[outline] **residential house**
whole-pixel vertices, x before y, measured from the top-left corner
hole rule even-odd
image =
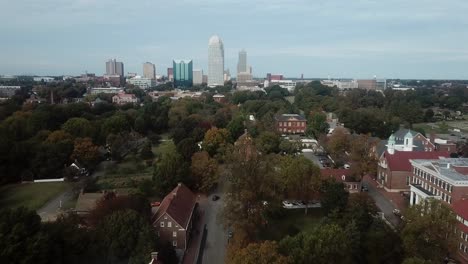
[[[283,115],[279,115],[275,116],[276,126],[278,132],[284,134],[304,134],[306,130],[307,122],[307,121],[303,116],[296,114],[281,114]]]
[[[213,100],[219,103],[225,103],[226,101],[226,99],[224,95],[220,94],[216,94],[214,95],[213,96]]]
[[[357,193],[361,191],[361,182],[356,179],[352,174],[352,171],[348,169],[337,169],[325,168],[320,170],[322,179],[334,179],[338,182],[342,182],[345,186],[345,189],[350,193]]]
[[[138,99],[134,94],[118,93],[112,97],[112,102],[119,105],[125,105],[123,104],[134,103],[132,104],[138,103]]]
[[[197,204],[195,194],[183,184],[179,183],[162,201],[159,207],[155,208],[155,212],[152,217],[152,223],[161,241],[170,242],[176,249],[176,251],[183,252],[187,249],[187,246],[190,239],[193,219]]]
[[[379,157],[377,181],[380,185],[384,187],[386,191],[392,192],[409,191],[410,178],[412,177],[410,159],[436,159],[440,157],[449,157],[449,153],[444,151],[435,151],[435,146],[426,138],[419,133],[415,133],[408,129],[407,132],[402,138],[401,133],[391,135],[388,140],[383,153]]]

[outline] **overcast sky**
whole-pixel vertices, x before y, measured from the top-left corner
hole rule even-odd
[[[128,1],[106,0],[0,0],[0,74],[77,75],[86,71],[102,75],[105,71],[105,61],[112,57],[124,62],[126,72],[142,73],[142,62],[149,61],[156,64],[158,74],[165,74],[173,59],[194,59],[194,68],[200,68],[207,72],[207,47],[210,36],[217,33],[222,39],[225,47],[225,65],[235,75],[238,51],[244,47],[248,54],[248,62],[253,68],[254,76],[264,76],[267,72],[280,73],[292,77],[324,77],[377,78],[468,79],[468,0],[237,0],[136,0]]]

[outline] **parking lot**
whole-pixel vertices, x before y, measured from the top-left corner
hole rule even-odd
[[[303,156],[315,163],[320,169],[330,167],[332,167],[332,161],[324,154],[314,154],[311,150],[310,152],[306,151],[307,152],[302,152]]]

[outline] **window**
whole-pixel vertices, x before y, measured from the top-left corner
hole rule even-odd
[[[161,222],[160,223],[160,227],[164,227],[165,226],[163,221]]]
[[[173,231],[173,237],[177,237],[177,231]]]
[[[288,126],[290,127],[291,126],[291,122],[288,122]]]
[[[177,245],[177,241],[174,240],[173,243],[172,243],[175,248]]]
[[[167,224],[167,227],[172,227],[172,222],[169,221]]]

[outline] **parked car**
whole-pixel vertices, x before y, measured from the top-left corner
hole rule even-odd
[[[213,195],[212,197],[212,201],[216,201],[220,199],[221,198],[217,195]]]
[[[291,207],[294,205],[292,203],[286,200],[281,203],[286,207]]]
[[[350,169],[350,165],[348,164],[344,164],[343,168],[344,166],[344,169]]]
[[[367,185],[363,185],[362,184],[361,191],[368,192],[369,190]]]
[[[399,217],[401,217],[402,216],[400,210],[398,209],[394,209],[393,211],[393,215],[394,214]]]

